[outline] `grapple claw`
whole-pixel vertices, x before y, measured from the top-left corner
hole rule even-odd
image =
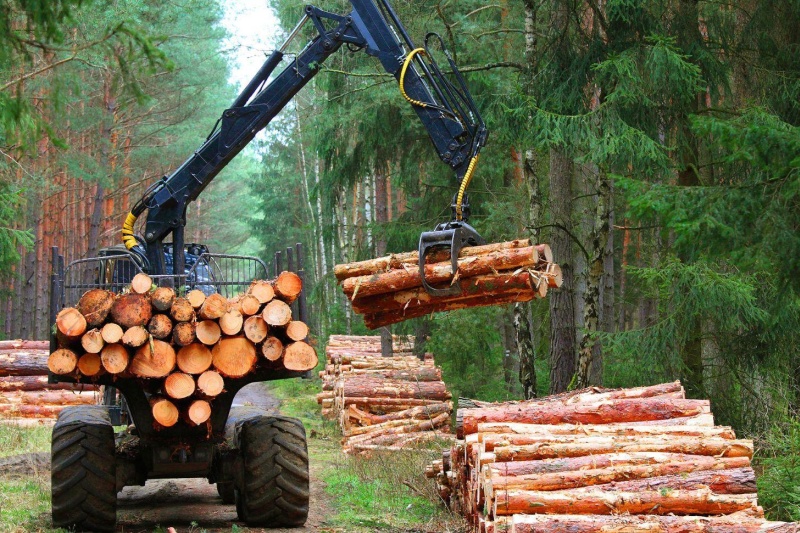
[[[435,250],[449,248],[450,252],[453,276],[457,272],[459,252],[466,246],[475,246],[485,244],[485,240],[466,222],[453,221],[437,225],[433,231],[421,233],[419,244],[419,268],[422,284],[426,291],[433,296],[446,296],[460,294],[460,287],[453,283],[453,277],[448,281],[445,287],[433,287],[427,280],[425,276],[425,267],[427,256]]]

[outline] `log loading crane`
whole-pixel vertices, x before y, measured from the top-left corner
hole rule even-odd
[[[350,0],[351,12],[335,14],[310,5],[305,7],[303,17],[282,45],[268,57],[261,68],[221,117],[209,137],[180,167],[151,186],[131,210],[124,223],[122,234],[125,247],[101,250],[100,257],[75,261],[66,268],[55,250],[51,315],[76,301],[76,295],[89,288],[122,289],[136,272],[146,272],[157,284],[209,292],[244,286],[249,280],[226,281],[214,266],[236,257],[211,255],[205,246],[184,243],[187,208],[231,160],[264,128],[319,71],[322,64],[343,45],[377,58],[385,70],[397,79],[402,96],[409,102],[427,130],[439,158],[454,170],[459,186],[451,204],[452,218],[419,237],[419,264],[425,289],[434,294],[447,294],[459,288],[427,283],[423,267],[427,255],[435,249],[450,249],[454,269],[461,247],[485,243],[468,223],[469,207],[466,192],[487,135],[486,127],[456,65],[438,34],[428,33],[421,48],[416,47],[388,0]],[[248,408],[231,407],[235,393],[247,383],[302,376],[299,372],[261,370],[237,380],[226,381],[226,391],[216,399],[209,427],[178,426],[155,432],[146,389],[135,380],[116,380],[104,375],[97,380],[109,390],[118,389],[125,402],[125,413],[133,422],[124,445],[113,433],[112,418],[119,418],[119,411],[106,406],[83,406],[65,409],[53,430],[52,500],[54,526],[94,530],[114,530],[117,491],[153,478],[200,477],[216,484],[223,501],[236,504],[239,518],[250,526],[282,527],[303,525],[308,511],[308,462],[303,425],[297,420],[273,416]],[[276,76],[271,75],[282,62],[288,45],[309,21],[316,30],[312,39]],[[266,277],[266,265],[256,258],[243,258],[256,268],[235,267],[227,270]],[[431,46],[437,46],[446,57],[453,83],[434,60]],[[134,223],[147,211],[143,238],[134,234]],[[51,381],[69,381],[74,378],[50,374]],[[163,242],[171,234],[172,243]]]

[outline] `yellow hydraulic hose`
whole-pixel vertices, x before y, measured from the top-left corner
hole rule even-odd
[[[458,191],[455,208],[456,210],[456,220],[461,221],[463,217],[462,206],[463,199],[467,188],[473,176],[479,157],[479,155],[475,155],[471,160],[465,174]]]
[[[408,68],[416,54],[426,55],[424,48],[418,48],[411,51],[407,56],[403,64],[399,81],[399,86],[401,93],[405,99],[413,105],[424,107],[429,107],[429,105],[424,102],[409,97],[405,91],[404,85],[405,75]]]
[[[127,216],[122,228],[122,238],[123,242],[127,249],[131,249],[138,244],[134,236],[134,225],[138,217],[132,213],[129,213]]]

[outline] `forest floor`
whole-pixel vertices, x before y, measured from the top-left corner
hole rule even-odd
[[[299,418],[304,422],[308,435],[311,481],[310,516],[304,528],[268,531],[317,532],[464,532],[464,524],[437,503],[433,484],[423,478],[424,465],[439,452],[432,450],[389,457],[357,458],[345,457],[340,451],[338,430],[334,424],[321,419],[314,397],[319,385],[310,381],[291,380],[268,385],[254,384],[243,389],[237,397],[236,404],[253,406]],[[167,527],[175,527],[178,533],[199,533],[236,532],[249,530],[237,520],[235,506],[222,504],[215,486],[202,479],[149,480],[144,487],[127,487],[118,495],[118,532],[164,532]],[[54,532],[49,525],[49,437],[51,428],[46,426],[27,428],[0,425],[0,532]]]

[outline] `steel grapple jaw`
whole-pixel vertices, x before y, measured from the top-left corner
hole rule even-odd
[[[425,273],[425,266],[428,256],[436,251],[449,249],[453,276],[456,274],[458,266],[458,257],[463,247],[482,245],[486,242],[472,226],[463,221],[452,221],[437,225],[433,231],[423,232],[420,237],[419,244],[419,269],[423,287],[430,294],[434,296],[445,296],[459,294],[461,291],[458,285],[454,283],[454,277],[449,280],[444,286],[434,287],[427,281]]]

